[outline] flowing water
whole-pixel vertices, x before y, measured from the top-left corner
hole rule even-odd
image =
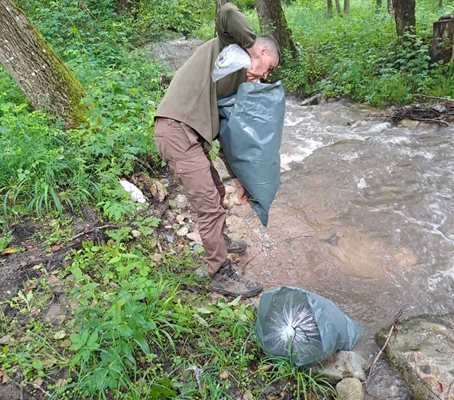
[[[246,275],[263,283],[266,289],[283,285],[299,286],[330,298],[345,312],[359,323],[363,331],[362,338],[356,349],[366,357],[377,351],[373,338],[376,331],[391,324],[400,309],[404,309],[403,317],[425,313],[442,313],[454,310],[454,151],[453,145],[454,129],[426,125],[409,128],[390,126],[383,118],[371,117],[376,111],[365,106],[339,102],[307,107],[301,107],[296,99],[288,99],[281,153],[282,183],[271,210],[268,228],[262,227],[249,207],[237,207],[232,210],[228,222],[233,233],[246,238],[251,244],[250,251],[243,261],[247,263]]]

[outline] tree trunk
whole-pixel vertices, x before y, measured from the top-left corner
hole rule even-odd
[[[342,13],[341,5],[340,4],[340,0],[335,0],[336,7],[338,15],[341,15]]]
[[[393,10],[393,0],[387,0],[387,9],[388,13],[391,13]]]
[[[395,0],[393,1],[395,16],[396,28],[398,37],[402,38],[405,32],[415,33],[415,29],[416,22],[415,15],[415,0]]]
[[[331,0],[327,0],[327,13],[329,17],[332,17],[333,15],[333,1]]]
[[[32,25],[11,0],[0,0],[0,62],[31,101],[32,105],[36,108],[45,110],[64,120],[66,128],[75,127],[85,119],[85,107],[80,103],[85,93],[80,83],[66,66],[58,57],[43,37]]]
[[[297,50],[291,36],[291,31],[288,27],[284,12],[280,0],[256,0],[256,7],[259,19],[260,27],[263,34],[268,34],[274,37],[278,43],[281,49],[289,50],[293,57],[297,56]]]
[[[344,8],[343,10],[344,14],[348,14],[350,10],[350,0],[344,0]]]

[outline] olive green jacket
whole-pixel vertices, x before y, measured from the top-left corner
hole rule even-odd
[[[221,50],[227,45],[236,43],[246,50],[252,46],[256,37],[244,15],[230,2],[221,7],[216,23],[217,37],[203,44],[175,74],[165,95],[156,112],[156,117],[167,117],[185,123],[197,132],[209,143],[217,136],[219,129],[219,121],[217,103],[217,99],[236,93],[240,84],[246,81],[246,71],[243,69],[227,76],[215,83],[211,80],[211,74],[216,59]]]

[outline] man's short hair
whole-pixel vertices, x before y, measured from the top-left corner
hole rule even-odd
[[[260,45],[267,45],[270,49],[271,54],[270,55],[277,58],[280,63],[281,57],[280,46],[275,38],[269,35],[265,35],[261,36],[258,36],[254,42]]]

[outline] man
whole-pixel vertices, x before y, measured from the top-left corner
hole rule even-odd
[[[216,23],[217,37],[203,44],[194,54],[176,73],[156,113],[155,128],[155,140],[162,158],[166,160],[171,170],[181,181],[188,198],[198,217],[199,230],[205,250],[212,290],[232,296],[253,297],[262,291],[262,285],[248,280],[238,274],[228,256],[228,252],[243,252],[247,246],[243,241],[234,242],[224,234],[226,213],[221,204],[225,193],[225,188],[218,174],[204,150],[218,134],[219,126],[217,99],[236,93],[240,84],[246,81],[255,82],[267,77],[268,73],[279,64],[279,51],[277,43],[270,37],[256,37],[244,15],[230,2],[221,7]],[[251,59],[251,66],[247,71],[243,69],[227,76],[215,83],[210,78],[217,56],[224,47],[231,44],[237,44],[247,51]],[[244,197],[244,189],[240,188],[240,197]]]

